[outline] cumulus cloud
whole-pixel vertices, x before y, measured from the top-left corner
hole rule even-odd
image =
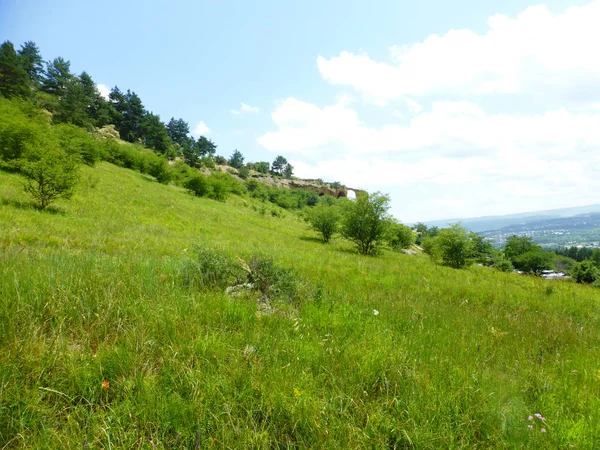
[[[375,102],[381,104],[400,97],[442,94],[506,94],[531,93],[568,95],[578,99],[589,99],[591,92],[596,102],[600,97],[600,89],[597,82],[600,75],[600,59],[595,57],[600,36],[600,0],[594,0],[584,6],[572,7],[561,13],[553,13],[544,5],[529,7],[514,18],[499,14],[489,17],[487,32],[479,34],[467,29],[451,30],[443,35],[431,35],[421,42],[390,47],[390,60],[377,62],[367,55],[344,51],[332,58],[318,57],[317,64],[322,77],[333,85],[351,86]]]
[[[259,144],[274,152],[297,153],[307,155],[339,147],[344,154],[378,154],[389,153],[409,158],[422,157],[424,150],[429,155],[461,156],[495,152],[506,154],[525,152],[529,154],[538,153],[546,157],[568,159],[600,148],[600,112],[590,113],[574,113],[564,109],[554,110],[535,115],[515,114],[488,114],[478,105],[469,101],[434,101],[430,109],[415,113],[406,125],[389,124],[376,128],[363,125],[356,110],[340,104],[321,107],[289,97],[271,115],[278,130],[266,133],[258,139]]]
[[[414,108],[412,117],[404,124],[389,124],[378,127],[366,126],[360,119],[358,112],[342,104],[321,107],[289,97],[279,105],[271,116],[278,130],[266,133],[257,140],[260,144],[272,152],[290,155],[298,176],[339,180],[354,187],[402,192],[411,192],[413,217],[420,219],[455,217],[462,213],[469,216],[513,212],[516,205],[522,205],[521,210],[540,209],[539,196],[559,205],[594,203],[600,183],[596,174],[600,171],[600,111],[583,113],[559,109],[536,114],[489,114],[481,106],[469,101],[434,101],[429,108]],[[457,199],[438,204],[431,210],[432,197],[439,198],[453,194]],[[507,201],[503,206],[498,207],[498,193]],[[461,208],[454,207],[458,198],[462,199]]]
[[[197,124],[194,128],[191,134],[197,138],[201,136],[209,134],[212,130],[206,125],[204,121],[201,121],[197,123]]]
[[[260,111],[258,107],[252,106],[249,105],[242,102],[239,109],[233,109],[229,112],[234,115],[253,114],[258,114]]]
[[[109,100],[110,89],[107,85],[103,84],[97,84],[96,86],[100,94],[105,100]]]

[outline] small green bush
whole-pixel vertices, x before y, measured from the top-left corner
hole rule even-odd
[[[78,166],[79,160],[77,156],[67,154],[59,148],[50,145],[45,148],[36,148],[31,150],[28,155],[27,161],[22,164],[21,171],[29,179],[25,187],[25,191],[33,197],[35,202],[40,209],[46,209],[51,203],[60,198],[69,199],[73,196],[75,188],[79,180],[79,170]]]
[[[514,269],[514,267],[510,260],[505,259],[496,262],[494,266],[493,267],[501,271],[506,272],[512,272]]]
[[[386,237],[388,244],[392,249],[397,250],[408,249],[416,242],[416,235],[411,228],[407,226],[392,220],[390,220]]]
[[[283,268],[275,264],[272,258],[258,254],[252,256],[247,266],[248,276],[248,280],[254,287],[254,289],[262,294],[269,300],[277,298],[292,301],[296,299],[297,295],[297,284],[295,274],[289,269]]]
[[[192,176],[184,183],[184,187],[191,193],[196,196],[200,197],[207,196],[212,192],[212,186],[208,178],[204,174],[197,173]]]
[[[585,283],[590,284],[594,283],[600,279],[600,270],[592,260],[585,260],[581,262],[576,264],[575,264],[571,272],[571,276],[574,278],[577,283]]]
[[[340,215],[337,209],[333,206],[329,206],[325,204],[321,204],[308,210],[306,218],[313,230],[319,233],[324,243],[328,243],[337,231],[340,218]]]
[[[224,253],[208,247],[198,246],[196,249],[196,259],[188,261],[183,268],[183,278],[185,283],[190,286],[202,289],[209,289],[224,290],[229,286],[240,284],[243,280],[245,275],[239,263]]]

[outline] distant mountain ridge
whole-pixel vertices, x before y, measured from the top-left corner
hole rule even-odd
[[[521,227],[548,220],[573,217],[587,214],[600,213],[600,204],[594,204],[592,205],[555,209],[542,211],[521,213],[495,216],[487,216],[475,218],[451,219],[423,222],[428,226],[446,227],[451,223],[459,222],[471,231],[479,233],[488,231],[501,230],[507,227],[517,226]]]

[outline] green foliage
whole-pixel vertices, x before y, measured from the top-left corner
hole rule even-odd
[[[287,160],[287,159],[280,155],[276,157],[271,166],[271,174],[278,176],[286,176],[288,169],[287,170],[289,164]]]
[[[542,249],[539,246],[533,242],[532,238],[526,237],[510,236],[507,240],[504,249],[504,254],[506,258],[514,262],[518,257],[528,252]]]
[[[32,111],[27,103],[0,98],[0,165],[6,169],[18,170],[21,158],[25,156],[28,146],[34,146],[51,135],[52,131],[47,120],[42,117],[37,111]]]
[[[435,237],[431,237],[433,247],[432,254],[434,258],[439,260],[441,264],[456,269],[461,269],[469,266],[472,262],[471,257],[473,253],[473,243],[466,229],[457,223],[448,228],[440,230]]]
[[[43,60],[36,44],[31,41],[26,41],[21,47],[18,53],[22,67],[28,73],[30,84],[37,87],[40,83],[43,72]]]
[[[61,148],[68,153],[66,154],[79,155],[84,163],[90,166],[94,166],[102,157],[102,145],[96,140],[86,131],[73,125],[60,124],[53,127],[54,132],[58,139]]]
[[[378,244],[384,239],[388,224],[389,197],[378,192],[372,194],[359,196],[355,201],[347,201],[341,223],[341,231],[343,236],[355,243],[357,249],[361,254],[370,255],[376,253]]]
[[[263,162],[265,161],[261,162],[254,163],[253,168],[258,172],[265,175],[269,173],[270,169],[270,163],[268,162]]]
[[[306,217],[313,230],[320,233],[323,242],[328,243],[331,239],[333,235],[337,232],[340,219],[340,215],[336,207],[322,204],[307,210]]]
[[[224,157],[220,155],[217,155],[215,158],[215,163],[219,165],[226,165],[227,163],[227,159]]]
[[[228,164],[232,167],[238,169],[242,168],[244,164],[244,157],[241,152],[240,152],[236,149],[231,156],[228,161]]]
[[[228,286],[232,286],[240,283],[244,276],[244,273],[240,265],[232,258],[222,251],[218,251],[206,246],[199,246],[195,248],[196,257],[194,260],[188,261],[184,264],[182,271],[183,280],[188,286],[202,289],[225,290]]]
[[[514,266],[517,269],[527,273],[532,273],[538,275],[544,270],[548,270],[553,269],[552,259],[554,254],[535,248],[519,255],[512,260]]]
[[[44,77],[41,82],[41,87],[44,92],[59,97],[63,96],[66,92],[69,85],[73,78],[73,76],[70,71],[70,62],[65,60],[61,57],[57,57],[51,62],[47,62]]]
[[[247,179],[250,173],[250,169],[249,169],[245,166],[243,166],[238,169],[238,173],[239,177],[243,179],[243,180]]]
[[[193,175],[185,182],[184,187],[191,193],[199,197],[208,196],[212,190],[212,186],[207,177],[202,174],[198,173]]]
[[[295,273],[290,269],[284,268],[276,264],[272,257],[266,256],[261,254],[257,254],[252,256],[246,267],[248,275],[247,281],[252,284],[254,289],[263,295],[265,299],[269,300],[280,299],[289,301],[293,301],[297,298],[298,288]]]
[[[26,71],[23,67],[23,63],[15,51],[13,44],[6,40],[0,47],[0,94],[7,98],[24,98],[29,96],[30,91],[28,75]]]
[[[590,260],[585,260],[575,264],[571,271],[571,275],[574,280],[578,283],[583,283],[592,284],[599,280],[600,280],[600,270],[594,262]]]
[[[416,242],[416,235],[411,228],[398,222],[392,218],[389,222],[386,239],[390,247],[395,250],[408,249]]]
[[[552,257],[552,263],[555,269],[555,270],[569,274],[570,274],[573,268],[577,262],[573,259],[568,257],[554,254],[551,253]]]
[[[168,134],[172,141],[176,143],[182,147],[188,144],[189,140],[188,135],[190,131],[188,123],[181,118],[176,120],[172,117],[166,127]],[[192,144],[193,146],[193,139]]]
[[[511,261],[506,259],[501,259],[494,264],[494,268],[495,268],[503,272],[511,272],[515,269]]]
[[[21,166],[21,171],[28,180],[25,186],[25,191],[32,196],[39,209],[45,209],[52,203],[58,199],[69,199],[73,196],[75,188],[79,180],[78,159],[73,155],[68,155],[52,142],[45,142],[42,148],[37,147],[28,149],[26,162]]]
[[[497,259],[498,253],[491,242],[485,238],[475,233],[469,233],[469,238],[471,242],[471,253],[470,258],[477,263],[487,266],[493,265]]]
[[[168,157],[173,157],[174,153],[171,151],[172,142],[165,126],[161,121],[159,116],[151,113],[146,113],[143,118],[142,125],[143,132],[142,133],[142,141],[146,147],[150,148]]]
[[[425,257],[406,258],[384,251],[379,258],[359,258],[342,239],[326,246],[302,238],[307,227],[291,214],[276,220],[239,206],[242,201],[219,203],[193,197],[102,161],[93,168],[82,165],[83,178],[98,177],[97,188],[80,190],[69,203],[68,214],[43,214],[22,205],[21,176],[0,171],[0,386],[0,446],[28,448],[104,448],[474,448],[596,448],[600,416],[597,375],[600,347],[598,308],[600,290],[581,285],[516,276],[476,266],[460,272],[433,264]],[[225,295],[222,287],[248,280],[236,257],[262,253],[280,268],[292,268],[296,280],[311,280],[310,296],[303,297],[305,284],[298,281],[296,300],[264,302],[252,292],[240,299]],[[189,244],[201,238],[229,261],[211,270],[194,271],[218,276],[230,267],[235,272],[227,281],[182,283],[183,267],[198,258]],[[535,413],[544,414],[547,432],[542,434]]]

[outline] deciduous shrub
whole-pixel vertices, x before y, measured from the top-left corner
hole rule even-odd
[[[196,287],[202,289],[209,289],[224,290],[229,286],[240,284],[244,279],[246,275],[237,261],[223,252],[204,246],[197,246],[195,249],[196,255],[195,259],[189,261],[184,265],[182,274],[185,283],[192,287]]]
[[[74,193],[79,177],[78,165],[79,159],[72,155],[68,155],[59,148],[49,143],[47,148],[35,148],[28,152],[27,159],[21,166],[21,170],[28,180],[25,186],[25,191],[31,195],[39,208],[45,209],[53,202],[60,198],[70,199]]]
[[[196,173],[189,178],[184,184],[184,187],[191,193],[199,197],[207,196],[212,190],[211,184],[206,176],[200,173]]]
[[[395,250],[408,249],[416,242],[416,235],[411,228],[392,219],[389,223],[386,236],[386,240],[391,248]]]
[[[337,207],[322,204],[309,209],[306,214],[306,218],[312,229],[320,234],[321,238],[325,243],[329,242],[333,235],[337,232],[340,216]]]
[[[585,261],[575,264],[571,272],[571,276],[574,278],[577,283],[586,283],[591,284],[595,282],[600,279],[600,270],[592,260],[585,260]]]
[[[359,253],[364,254],[372,254],[376,253],[378,244],[384,239],[388,224],[389,197],[378,192],[372,194],[359,196],[355,201],[349,201],[345,203],[345,209],[341,223],[341,231],[344,236],[356,244]]]

